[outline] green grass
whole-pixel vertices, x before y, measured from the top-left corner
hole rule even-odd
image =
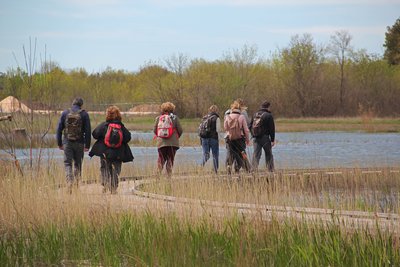
[[[63,165],[49,162],[49,166],[34,170],[31,176],[28,170],[23,177],[10,165],[1,166],[4,175],[0,177],[0,266],[398,266],[400,262],[400,245],[398,233],[380,231],[378,227],[365,228],[361,227],[347,228],[338,220],[334,219],[329,223],[274,218],[268,222],[261,220],[261,216],[245,217],[227,210],[224,218],[205,205],[200,212],[195,209],[171,210],[149,204],[142,209],[129,207],[142,203],[125,195],[102,195],[100,185],[93,191],[78,191],[70,195],[54,186],[64,181]],[[363,183],[370,188],[390,189],[394,185],[392,179],[377,177],[360,177],[356,179],[332,181],[342,188],[350,186],[349,196]],[[284,180],[282,185],[276,184],[281,193],[276,194],[272,200],[277,200],[300,190],[307,192],[308,188],[320,189],[325,186],[324,182],[301,180],[294,184]],[[98,164],[84,165],[84,179],[98,177],[99,170]],[[214,194],[218,198],[236,198],[234,189],[218,186],[220,191]],[[150,170],[142,170],[124,165],[122,175],[148,174]],[[203,191],[196,181],[189,184],[175,185],[186,191]],[[236,191],[250,195],[253,192]],[[205,199],[212,200],[210,196],[206,194]]]
[[[86,265],[105,266],[397,266],[400,262],[399,244],[391,234],[379,232],[372,232],[366,229],[351,233],[344,231],[339,226],[308,223],[296,223],[289,221],[282,222],[277,220],[267,223],[248,221],[236,217],[223,220],[219,224],[211,223],[209,219],[202,219],[196,223],[184,221],[175,216],[158,217],[148,213],[141,216],[122,214],[115,216],[106,216],[98,225],[88,222],[76,221],[71,224],[57,225],[51,223],[19,229],[1,234],[0,249],[0,266],[42,266],[70,264],[72,266]]]

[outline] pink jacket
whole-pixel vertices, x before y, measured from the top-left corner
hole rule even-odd
[[[227,117],[230,116],[233,118],[238,117],[239,124],[241,129],[242,129],[242,134],[244,135],[246,142],[249,141],[249,130],[245,116],[241,114],[237,114],[240,113],[240,110],[236,109],[234,109],[230,114],[225,116],[224,123],[224,130],[227,132],[229,128],[228,126],[228,122]]]

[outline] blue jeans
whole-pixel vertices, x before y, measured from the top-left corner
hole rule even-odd
[[[203,151],[203,156],[202,165],[203,167],[210,157],[210,150],[211,150],[213,157],[213,163],[214,171],[217,173],[219,165],[219,144],[218,139],[210,138],[201,138],[201,142]]]

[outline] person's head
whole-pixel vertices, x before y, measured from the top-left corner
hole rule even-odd
[[[219,111],[218,107],[215,105],[213,105],[209,107],[208,111],[211,113],[218,113]]]
[[[235,100],[239,103],[239,105],[241,110],[246,110],[247,109],[247,105],[246,107],[244,100],[241,98],[239,98]]]
[[[83,103],[83,99],[79,97],[77,97],[73,100],[72,105],[76,105],[77,106],[82,107]]]
[[[161,113],[173,113],[175,109],[175,105],[173,103],[169,102],[164,102],[166,103],[162,103],[160,107]]]
[[[263,109],[267,109],[268,110],[270,106],[270,102],[266,101],[265,101],[261,104],[261,108]]]
[[[236,99],[231,105],[231,110],[235,109],[239,109],[240,111],[240,105],[238,101]]]
[[[119,108],[116,106],[109,106],[106,110],[106,121],[115,121],[113,120],[121,121],[122,119],[122,117]]]

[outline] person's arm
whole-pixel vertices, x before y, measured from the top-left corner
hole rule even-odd
[[[85,147],[85,151],[88,151],[90,147],[91,141],[91,130],[90,119],[88,113],[85,111],[84,110],[82,115],[83,125],[84,141]]]
[[[131,134],[129,130],[122,124],[121,123],[122,127],[123,137],[123,142],[128,143],[131,139]]]
[[[104,139],[105,135],[107,122],[103,122],[96,126],[92,133],[93,138],[97,140],[102,139]]]
[[[160,116],[156,117],[155,122],[153,129],[153,133],[154,133],[156,137],[157,135],[157,128],[159,117]]]
[[[61,149],[63,149],[62,138],[62,134],[65,127],[65,112],[63,112],[60,117],[57,128],[56,135],[58,147]]]
[[[272,114],[270,117],[270,127],[269,125],[270,129],[271,145],[274,146],[275,144],[275,125],[274,120]]]
[[[217,117],[216,122],[216,131],[217,133],[221,132],[221,121],[219,117]]]
[[[175,115],[176,127],[177,133],[178,131],[178,135],[180,138],[183,132],[183,130],[178,117]]]
[[[228,128],[229,130],[228,125],[228,116],[230,115],[226,115],[225,119],[224,120],[224,131],[227,132],[228,132]]]
[[[249,127],[248,126],[250,134],[253,135],[252,128],[254,117],[253,115],[250,120]]]
[[[244,133],[246,144],[249,144],[250,138],[249,134],[249,130],[245,116],[241,115],[240,118],[241,118],[240,123],[242,127]]]

